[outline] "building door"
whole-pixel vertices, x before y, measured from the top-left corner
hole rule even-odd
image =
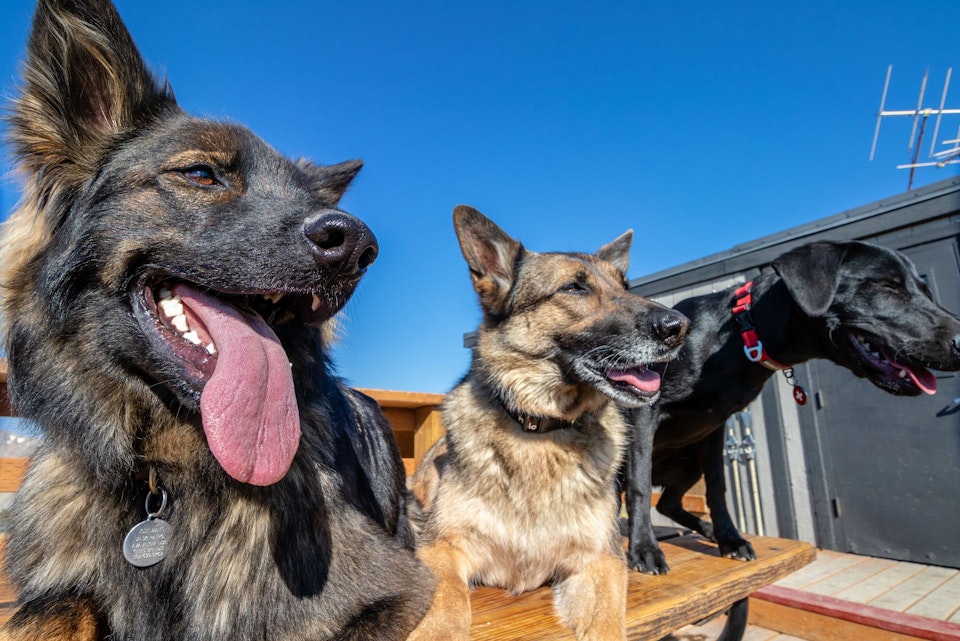
[[[818,542],[823,547],[851,553],[960,568],[960,545],[956,535],[960,527],[960,375],[936,372],[939,392],[934,396],[894,397],[827,361],[817,359],[798,369],[802,383],[817,395],[801,414],[804,444],[808,459]],[[941,305],[960,314],[960,263],[956,239],[947,239],[903,250],[914,262]]]

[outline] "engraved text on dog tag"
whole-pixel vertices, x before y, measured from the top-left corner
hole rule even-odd
[[[163,560],[166,553],[166,546],[169,540],[170,524],[160,518],[149,518],[137,524],[130,530],[124,540],[123,547],[123,552],[127,561],[136,567],[149,567]]]

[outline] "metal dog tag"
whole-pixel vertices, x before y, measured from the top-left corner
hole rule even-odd
[[[166,492],[161,489],[161,504],[160,509],[152,513],[149,508],[150,494],[146,498],[147,519],[134,526],[125,537],[123,544],[123,555],[129,563],[137,567],[149,567],[158,563],[164,559],[171,529],[170,524],[158,517],[166,505]]]

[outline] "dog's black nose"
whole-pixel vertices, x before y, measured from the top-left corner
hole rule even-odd
[[[654,330],[663,343],[669,347],[674,347],[680,344],[684,339],[689,327],[689,320],[683,315],[677,312],[671,310],[663,314],[654,321]]]
[[[321,268],[338,271],[344,275],[363,271],[374,262],[379,252],[377,240],[371,229],[361,220],[344,212],[336,210],[324,210],[310,216],[304,221],[302,228],[303,234],[317,263]]]

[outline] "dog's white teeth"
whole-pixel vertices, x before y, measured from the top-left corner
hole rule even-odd
[[[263,297],[267,300],[274,304],[278,303],[284,296],[284,293],[276,293],[272,294],[264,294]]]
[[[312,303],[311,308],[312,311],[316,311],[321,306],[322,302],[318,295],[317,294],[313,294],[313,299]]]
[[[189,328],[187,318],[185,315],[181,314],[170,319],[173,326],[179,332],[183,334],[189,331]]]
[[[902,379],[904,379],[908,377],[908,372],[905,370],[901,369],[899,372],[899,377]]]
[[[160,310],[170,319],[183,314],[183,303],[180,302],[180,297],[174,298],[165,298],[160,300]]]
[[[204,344],[197,331],[190,329],[188,319],[185,313],[185,309],[179,296],[173,294],[168,288],[161,288],[158,292],[159,301],[158,308],[169,321],[171,326],[178,332],[183,339],[197,346],[203,346],[210,355],[217,355],[217,349],[213,343]],[[276,294],[274,302],[282,298],[283,294]]]

